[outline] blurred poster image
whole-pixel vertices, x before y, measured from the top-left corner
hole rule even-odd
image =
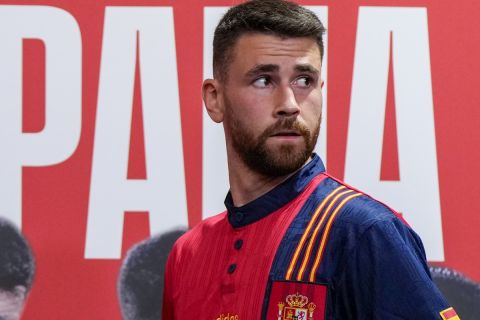
[[[121,268],[118,284],[118,295],[120,302],[122,314],[124,320],[157,320],[162,318],[162,304],[165,266],[167,261],[168,255],[173,245],[178,238],[186,232],[186,230],[174,230],[150,238],[139,243],[129,250]]]
[[[35,263],[31,248],[25,238],[13,224],[1,217],[0,218],[0,320],[13,320],[20,319],[25,301],[31,288],[35,270]]]
[[[452,269],[445,267],[430,267],[430,272],[435,283],[445,296],[450,303],[458,313],[462,320],[474,320],[480,318],[480,285],[476,283],[462,274]]]

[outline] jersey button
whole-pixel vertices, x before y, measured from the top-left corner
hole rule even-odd
[[[228,268],[227,272],[230,274],[232,274],[236,269],[236,264],[231,264]]]
[[[235,219],[237,223],[241,223],[244,219],[244,213],[240,211],[239,211],[235,213]]]
[[[237,239],[234,244],[234,248],[237,250],[240,250],[243,244],[243,240],[241,239]]]

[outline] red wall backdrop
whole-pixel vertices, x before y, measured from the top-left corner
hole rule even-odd
[[[0,5],[41,5],[62,8],[72,15],[80,27],[82,42],[82,119],[80,142],[72,156],[60,164],[41,167],[24,167],[22,178],[22,229],[31,243],[37,259],[37,272],[35,281],[23,319],[120,319],[120,314],[116,294],[116,281],[121,263],[120,259],[84,259],[89,194],[97,105],[99,78],[105,10],[106,6],[173,6],[185,173],[189,225],[193,226],[202,219],[202,105],[200,91],[203,74],[203,14],[205,6],[231,6],[239,1],[100,0],[66,1],[59,0],[17,1],[0,0]],[[480,188],[476,182],[480,176],[478,161],[480,157],[480,79],[478,75],[480,70],[480,22],[478,18],[480,3],[472,1],[405,0],[401,1],[313,0],[300,2],[306,5],[328,5],[328,170],[341,179],[344,175],[347,133],[358,13],[360,6],[427,7],[437,155],[445,261],[441,264],[455,268],[475,280],[480,281],[480,242],[478,234],[480,227],[480,204],[478,200]],[[39,40],[24,40],[23,112],[23,132],[40,132],[45,124],[44,47]],[[141,95],[137,80],[135,88],[129,169],[128,177],[141,178],[145,175],[141,113]],[[125,214],[122,254],[134,243],[149,236],[149,214]],[[393,120],[394,114],[387,112],[387,122]],[[8,157],[8,152],[1,150],[1,157]],[[0,30],[4,34],[10,30]]]

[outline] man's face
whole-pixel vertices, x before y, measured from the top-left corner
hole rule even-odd
[[[280,38],[275,36],[262,34],[248,34],[240,37],[233,49],[232,58],[224,84],[223,100],[224,108],[224,122],[227,144],[251,170],[266,176],[282,176],[293,172],[301,167],[309,158],[315,146],[320,126],[322,103],[321,87],[322,83],[320,78],[321,64],[320,52],[317,43],[312,38]]]

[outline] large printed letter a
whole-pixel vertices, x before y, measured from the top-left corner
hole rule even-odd
[[[359,13],[348,137],[345,172],[345,180],[386,202],[404,214],[406,219],[421,236],[424,243],[429,260],[440,261],[444,260],[441,219],[433,107],[431,80],[427,12],[425,8],[401,8],[361,7]],[[395,99],[396,110],[399,164],[400,181],[381,181],[380,179],[388,73],[389,67],[390,33],[393,41],[392,49]]]
[[[149,211],[150,233],[161,232],[187,223],[186,200],[180,117],[173,20],[173,12],[171,8],[150,7],[136,7],[112,8],[108,7],[106,13],[102,57],[92,173],[85,254],[85,258],[120,258],[121,252],[124,211]],[[132,112],[133,91],[136,60],[137,34],[139,38],[139,59],[145,147],[146,171],[147,179],[127,179]]]

